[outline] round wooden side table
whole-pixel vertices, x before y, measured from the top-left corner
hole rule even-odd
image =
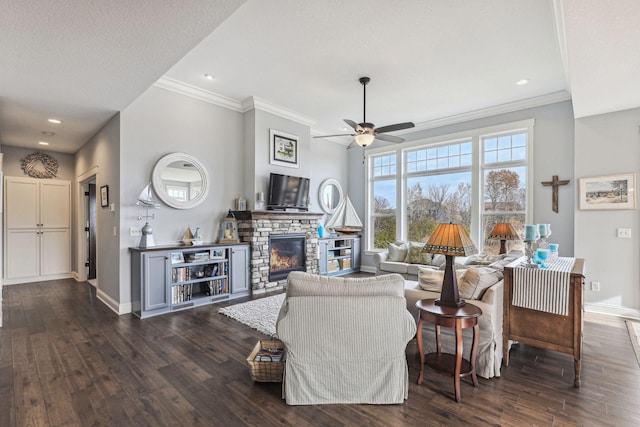
[[[454,378],[454,386],[455,398],[456,402],[461,402],[460,387],[460,377],[471,376],[474,386],[478,387],[476,372],[476,359],[478,347],[479,333],[478,319],[483,312],[479,307],[468,303],[459,308],[436,305],[434,299],[425,299],[417,302],[416,306],[419,310],[419,320],[417,330],[417,339],[421,362],[420,373],[417,384],[421,385],[424,377],[424,367],[425,363],[437,371],[451,374]],[[424,321],[435,325],[436,343],[436,352],[425,355],[422,334],[422,330]],[[449,327],[455,329],[456,345],[455,354],[443,353],[441,349],[440,327]],[[463,346],[462,331],[466,328],[473,328],[473,338],[469,361],[463,359]]]

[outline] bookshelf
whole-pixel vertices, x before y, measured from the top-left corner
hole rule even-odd
[[[213,244],[205,246],[170,246],[141,249],[131,247],[132,273],[132,312],[140,318],[144,318],[170,312],[223,301],[236,297],[249,294],[249,244],[237,244],[227,245]]]
[[[326,275],[337,276],[360,271],[360,236],[341,235],[343,236],[323,238],[319,239],[320,255],[320,263],[319,270],[321,275]]]

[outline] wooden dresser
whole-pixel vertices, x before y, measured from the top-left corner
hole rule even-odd
[[[572,257],[573,263],[569,268],[568,295],[565,315],[514,305],[514,280],[521,280],[513,276],[522,277],[521,272],[514,272],[527,267],[505,267],[504,274],[503,348],[503,361],[507,367],[509,363],[509,340],[515,341],[537,347],[573,355],[575,372],[574,387],[580,387],[580,378],[582,347],[583,313],[583,288],[585,273],[585,263],[583,259]],[[540,270],[538,274],[538,280],[544,280],[545,274],[551,279],[554,271]],[[540,286],[539,292],[544,292],[544,286]]]

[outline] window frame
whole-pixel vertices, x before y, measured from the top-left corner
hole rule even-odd
[[[533,213],[534,164],[533,149],[535,142],[534,136],[535,118],[516,121],[433,137],[422,138],[393,146],[385,146],[377,148],[370,148],[365,151],[366,167],[364,172],[367,185],[365,200],[366,211],[365,220],[366,231],[364,241],[365,253],[370,255],[386,250],[373,248],[372,198],[373,190],[372,169],[372,158],[382,155],[396,153],[396,240],[406,240],[407,232],[407,210],[405,200],[407,188],[407,178],[416,175],[407,173],[407,152],[424,147],[430,147],[468,141],[472,142],[472,163],[471,167],[472,179],[472,200],[471,237],[474,242],[478,242],[480,251],[484,246],[484,233],[482,229],[484,181],[482,139],[495,135],[508,134],[524,132],[527,138],[526,155],[526,205],[525,220],[528,224]],[[458,168],[449,168],[441,170],[450,173]]]

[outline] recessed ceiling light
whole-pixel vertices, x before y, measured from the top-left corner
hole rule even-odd
[[[39,141],[38,144],[41,145],[49,145],[49,143],[44,141]]]
[[[529,81],[526,79],[522,79],[515,83],[518,85],[526,85]]]
[[[215,76],[214,76],[210,74],[204,74],[204,77],[208,80],[215,80]]]
[[[347,131],[351,128],[346,127],[342,127],[341,130],[343,131]]]
[[[61,124],[62,122],[61,120],[53,118],[49,118],[48,121],[49,122],[55,124]]]
[[[42,131],[42,134],[46,136],[55,136],[55,133],[54,132],[46,131]]]

